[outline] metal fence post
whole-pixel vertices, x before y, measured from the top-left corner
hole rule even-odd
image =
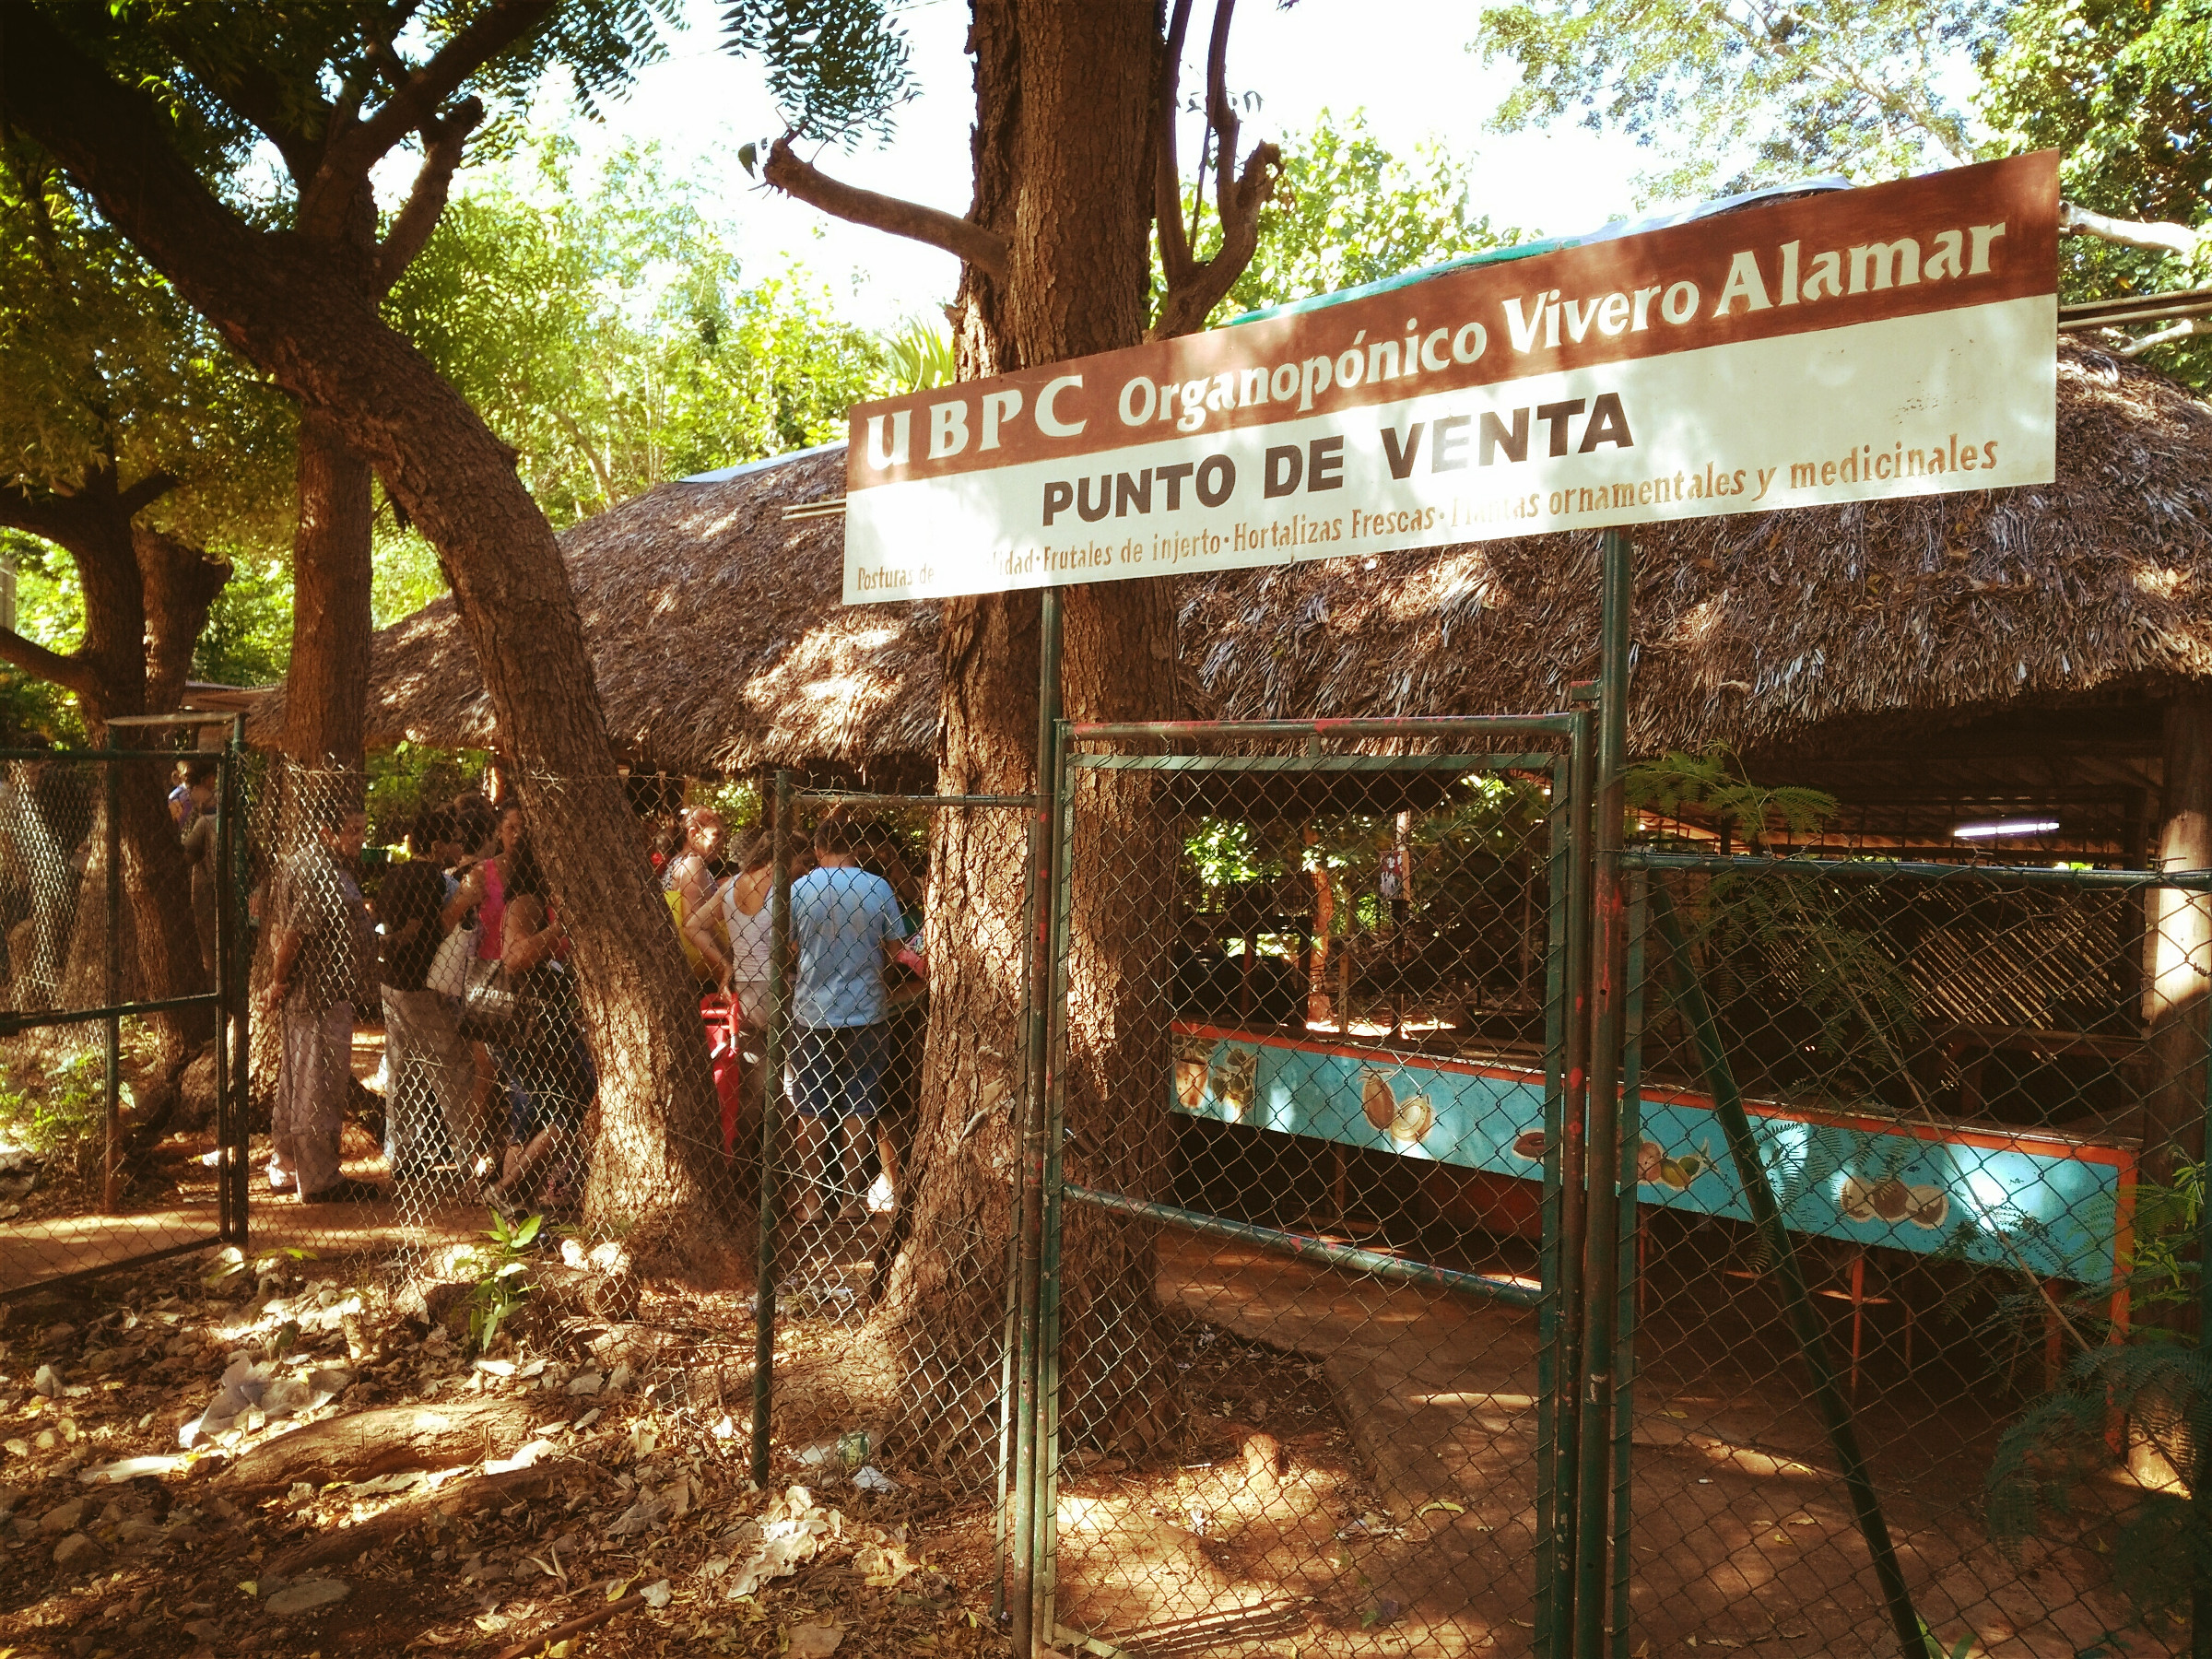
[[[1628,925],[1624,994],[1625,1009],[1617,1159],[1619,1173],[1618,1233],[1614,1346],[1616,1382],[1614,1393],[1611,1659],[1629,1659],[1632,1524],[1634,1342],[1641,1295],[1641,1088],[1649,874],[1638,869],[1627,877]]]
[[[2193,1659],[2212,1659],[2212,1576],[2207,1576],[2206,1558],[2206,1540],[2212,1537],[2212,1481],[2206,1477],[2212,1456],[2196,1435],[2189,1437],[2194,1462],[2189,1479],[2195,1535],[2189,1555],[2193,1571],[2191,1610]],[[2200,1211],[2198,1226],[2197,1344],[2201,1349],[2212,1337],[2212,1203],[2203,1203],[2200,1175]],[[2199,1011],[2205,1022],[2205,1129],[2198,1153],[2200,1164],[2212,1163],[2212,1009]]]
[[[227,747],[218,759],[218,782],[216,805],[216,935],[214,942],[214,989],[217,994],[217,1029],[213,1054],[214,1089],[216,1102],[218,1230],[224,1242],[235,1242],[236,1221],[230,1180],[232,1112],[229,1064],[231,1002],[229,978],[236,947],[230,907],[234,888],[229,866],[236,819],[233,801],[235,754]]]
[[[770,832],[772,859],[771,959],[769,969],[769,1019],[763,1063],[765,1071],[761,1131],[756,1295],[756,1338],[750,1475],[755,1486],[766,1486],[770,1464],[776,1305],[776,1250],[780,1190],[777,1163],[788,1012],[791,884],[788,842],[791,832],[792,774],[779,771],[774,778]]]
[[[1016,1377],[1017,1405],[1014,1538],[1016,1571],[1011,1636],[1015,1654],[1026,1659],[1035,1649],[1040,1534],[1038,1521],[1038,1436],[1041,1426],[1039,1301],[1043,1253],[1043,1164],[1046,1148],[1047,998],[1039,993],[1039,975],[1051,973],[1051,944],[1039,936],[1052,911],[1044,897],[1051,891],[1053,805],[1050,801],[1059,712],[1062,618],[1059,592],[1048,586],[1040,594],[1038,733],[1034,788],[1041,802],[1030,820],[1028,878],[1030,924],[1024,947],[1030,957],[1023,974],[1025,1067],[1018,1207],[1020,1333]]]
[[[113,725],[105,727],[104,747],[112,753],[102,763],[104,777],[104,815],[105,898],[107,912],[104,1001],[111,1009],[121,1004],[121,860],[119,763],[112,755],[117,747]],[[117,1213],[120,1201],[120,1017],[111,1013],[105,1020],[105,1111],[102,1207],[107,1214]]]
[[[1064,1175],[1062,1152],[1065,1137],[1065,1069],[1060,1063],[1066,1041],[1067,961],[1071,928],[1072,877],[1068,850],[1073,839],[1074,811],[1067,748],[1067,723],[1061,721],[1056,733],[1051,795],[1055,830],[1051,851],[1053,880],[1047,901],[1047,964],[1041,982],[1047,1000],[1044,1095],[1046,1134],[1043,1167],[1042,1254],[1038,1309],[1040,1369],[1040,1510],[1036,1596],[1039,1627],[1045,1641],[1057,1646],[1057,1503],[1060,1403],[1060,1313]]]
[[[1547,993],[1557,1001],[1560,1082],[1546,1126],[1545,1178],[1550,1199],[1541,1278],[1552,1290],[1540,1366],[1536,1642],[1547,1659],[1566,1659],[1572,1650],[1571,1625],[1573,1598],[1581,1332],[1581,1277],[1585,1215],[1583,1182],[1590,1032],[1589,1016],[1590,818],[1593,766],[1591,713],[1585,706],[1574,712],[1565,765],[1555,763],[1552,939]]]
[[[227,851],[218,848],[219,882],[228,888],[218,894],[218,928],[229,925],[232,951],[224,963],[229,978],[218,978],[218,990],[229,1004],[229,1120],[218,1167],[229,1196],[232,1229],[224,1236],[242,1251],[250,1249],[248,1132],[250,1097],[251,979],[253,942],[252,929],[239,926],[247,918],[251,887],[249,850],[245,830],[243,782],[239,774],[246,755],[246,716],[235,716],[225,759],[226,811],[218,829],[227,839]],[[218,1003],[218,1020],[224,1017],[223,1005]]]
[[[1607,531],[1602,544],[1603,623],[1593,853],[1592,947],[1593,1039],[1590,1067],[1583,1339],[1579,1432],[1574,1652],[1579,1659],[1597,1659],[1605,1645],[1608,1483],[1604,1472],[1611,1438],[1618,1232],[1618,1089],[1624,1023],[1625,927],[1618,856],[1621,846],[1633,544],[1625,532]]]
[[[1858,1442],[1849,1406],[1837,1384],[1818,1313],[1753,1136],[1747,1115],[1664,882],[1653,891],[1653,911],[1667,949],[1674,999],[1692,1034],[1712,1100],[1756,1229],[1762,1234],[1783,1286],[1785,1307],[1852,1502],[1855,1519],[1870,1556],[1901,1652],[1909,1659],[1938,1659],[1917,1617]]]

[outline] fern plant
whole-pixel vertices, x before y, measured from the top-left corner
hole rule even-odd
[[[1647,808],[1669,817],[1679,817],[1684,806],[1698,806],[1714,823],[1740,832],[1753,850],[1764,852],[1768,837],[1779,829],[1796,841],[1812,835],[1832,818],[1838,808],[1836,798],[1823,792],[1797,785],[1761,785],[1751,780],[1732,747],[1717,742],[1697,754],[1673,750],[1626,769],[1622,778],[1628,806]]]

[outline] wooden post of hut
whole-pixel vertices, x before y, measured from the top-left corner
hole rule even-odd
[[[2169,1181],[2178,1161],[2202,1156],[2204,1102],[2203,1048],[2207,992],[2212,985],[2212,897],[2159,888],[2149,897],[2149,937],[2143,1009],[2151,1054],[2150,1087],[2146,1100],[2143,1140],[2147,1178],[2161,1182]],[[2212,695],[2195,692],[2174,699],[2166,711],[2159,868],[2167,873],[2212,869]]]
[[[1313,852],[1315,867],[1309,873],[1313,889],[1306,1018],[1310,1026],[1324,1028],[1333,1016],[1327,980],[1335,905],[1333,886],[1327,871],[1325,853],[1317,851],[1319,838],[1311,821],[1302,826],[1300,841],[1302,849]]]

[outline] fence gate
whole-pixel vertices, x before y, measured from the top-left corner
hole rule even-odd
[[[221,1243],[245,1243],[245,1009],[241,735],[234,730],[229,747],[203,757],[218,767],[202,896],[178,889],[167,947],[198,949],[208,989],[156,1000],[147,997],[124,875],[135,843],[176,842],[167,796],[180,752],[163,748],[0,751],[0,947],[6,980],[0,1013],[0,1303]],[[198,714],[113,720],[115,742],[144,729],[232,724]],[[221,1034],[212,1045],[212,1076],[182,1070],[191,1050]],[[187,854],[178,851],[174,875],[182,879]]]
[[[1015,1552],[1032,1559],[1036,1640],[1098,1652],[1566,1653],[1574,1433],[1571,1305],[1579,1230],[1581,1043],[1569,991],[1582,980],[1590,891],[1575,804],[1588,799],[1586,718],[1579,713],[1522,719],[1062,727],[1039,1315],[1040,1408],[1034,1465],[1017,1458]]]
[[[1730,859],[1628,852],[1630,1004],[1619,1140],[1623,1252],[1618,1328],[1612,1653],[1776,1642],[1794,1653],[2146,1653],[2188,1649],[2194,1581],[2183,1491],[2206,1396],[2193,1334],[2202,1206],[2162,1171],[2197,1153],[2208,1096],[2202,1025],[2184,1019],[2163,1032],[2146,994],[2200,1002],[2207,930],[2205,873],[1958,866],[1870,860]]]
[[[1032,1096],[1024,1049],[1036,927],[1014,924],[971,937],[971,953],[932,952],[921,932],[924,871],[933,883],[1006,884],[1033,904],[1024,850],[1041,804],[1035,796],[906,795],[809,788],[777,773],[767,845],[778,849],[748,984],[744,942],[731,939],[742,1024],[724,1040],[737,1086],[724,1092],[724,1140],[743,1176],[758,1176],[759,1223],[752,1441],[752,1477],[765,1483],[778,1444],[810,1462],[864,1467],[888,1430],[902,1465],[925,1469],[961,1500],[1001,1500],[1011,1452],[1010,1362],[1016,1276],[1011,1249],[984,1242],[1011,1236],[1008,1193],[931,1179],[935,1170],[995,1144],[1011,1165],[1022,1103]],[[863,1326],[888,1313],[889,1341],[870,1341]],[[904,1317],[899,1299],[927,1300],[927,1317]],[[974,905],[975,927],[1006,909]]]

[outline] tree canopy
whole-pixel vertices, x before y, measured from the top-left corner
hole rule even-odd
[[[1992,0],[1519,0],[1482,13],[1474,49],[1518,64],[1522,77],[1493,119],[1498,129],[1512,132],[1571,118],[1595,130],[1622,130],[1651,149],[1657,167],[1642,181],[1648,193],[1664,197],[1717,194],[1834,171],[1864,183],[1974,159],[1972,114],[1951,89],[1954,69],[1995,41],[2004,8]]]
[[[523,476],[553,524],[564,526],[665,479],[830,441],[843,432],[847,406],[885,390],[889,359],[877,336],[835,316],[835,297],[795,267],[747,285],[738,253],[704,197],[653,149],[622,148],[591,179],[570,144],[557,139],[525,153],[450,205],[439,229],[393,294],[386,312],[519,453]]]
[[[1512,241],[1518,233],[1494,229],[1488,218],[1474,209],[1474,171],[1440,144],[1424,145],[1409,160],[1394,156],[1374,136],[1362,110],[1339,119],[1324,109],[1310,133],[1283,142],[1282,170],[1271,202],[1260,210],[1258,241],[1253,258],[1217,312],[1215,320],[1375,281]]]

